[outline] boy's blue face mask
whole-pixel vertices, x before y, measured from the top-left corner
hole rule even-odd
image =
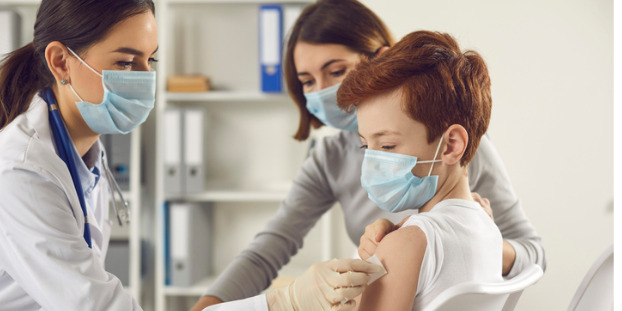
[[[438,160],[418,161],[417,157],[401,154],[367,149],[365,152],[362,168],[361,182],[362,186],[368,193],[369,199],[382,209],[389,212],[395,213],[410,209],[418,210],[422,207],[435,195],[438,181],[438,175],[430,176],[435,162],[440,162],[443,160]],[[417,177],[412,174],[412,169],[419,163],[432,163],[428,176],[422,177]],[[435,154],[434,159],[437,157],[442,141],[442,136]]]
[[[76,92],[72,86],[68,85],[79,100],[76,104],[84,120],[93,131],[99,134],[126,134],[132,131],[146,120],[155,103],[156,73],[151,71],[125,71],[103,70],[101,75],[91,67],[74,52],[68,48],[68,50],[93,72],[101,77],[104,90],[103,101],[99,104],[85,102]]]
[[[316,92],[304,94],[306,101],[306,109],[326,125],[339,129],[357,132],[358,130],[358,125],[356,117],[356,112],[349,113],[341,110],[337,105],[337,94],[340,84],[332,86]]]

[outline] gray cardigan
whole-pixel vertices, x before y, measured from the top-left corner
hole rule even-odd
[[[366,226],[379,218],[386,218],[396,223],[414,212],[409,210],[394,214],[383,211],[370,201],[360,183],[361,169],[364,154],[359,136],[355,132],[342,131],[337,135],[324,138],[313,149],[295,178],[290,192],[281,204],[277,213],[244,251],[239,254],[204,294],[217,297],[224,301],[236,300],[256,295],[269,286],[279,270],[303,245],[303,239],[324,213],[338,201],[343,210],[347,232],[354,244],[358,245]],[[501,159],[488,138],[484,136],[474,157],[468,168],[468,174],[471,190],[490,200],[495,221],[503,236],[516,250],[516,260],[507,278],[518,274],[527,264],[536,263],[545,268],[546,264],[544,250],[539,236],[524,214]]]

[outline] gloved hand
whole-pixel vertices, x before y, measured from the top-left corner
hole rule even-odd
[[[357,259],[335,259],[313,265],[302,275],[286,287],[272,290],[267,293],[267,298],[270,311],[322,311],[326,310],[335,311],[343,311],[352,310],[356,304],[353,299],[362,293],[369,280],[369,274],[381,271],[383,267]]]
[[[487,198],[483,198],[477,193],[476,192],[472,192],[472,196],[474,200],[475,201],[481,205],[484,210],[489,216],[494,222],[493,212],[491,208],[490,202]]]

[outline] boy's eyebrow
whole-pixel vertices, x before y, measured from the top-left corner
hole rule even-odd
[[[372,137],[378,138],[379,137],[385,136],[393,134],[394,135],[399,135],[400,133],[396,131],[386,130],[382,130],[384,131],[375,132],[377,133],[372,134]]]
[[[400,133],[396,131],[387,130],[383,130],[375,133],[371,135],[371,137],[378,138],[384,136],[391,135],[391,134],[395,135],[399,135]],[[364,139],[364,136],[360,133],[358,133],[359,137]]]

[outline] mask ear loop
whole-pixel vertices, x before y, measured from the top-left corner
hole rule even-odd
[[[442,135],[441,138],[437,147],[434,157],[434,161],[432,163],[430,170],[428,174],[428,176],[430,176],[433,169],[434,163],[437,162],[436,158],[440,149],[441,143],[442,145],[443,137]]]
[[[99,73],[89,65],[82,59],[71,49],[68,46],[67,48],[75,57],[92,71],[99,76],[103,78],[103,75]]]
[[[88,68],[96,74],[102,78],[103,78],[103,75],[100,74],[89,65],[80,57],[70,48],[66,46],[66,47],[70,53],[74,56],[82,63]],[[84,100],[80,97],[72,86],[71,83],[66,83],[74,94],[80,101],[80,102],[84,102]]]
[[[84,102],[84,101],[77,93],[70,83],[67,83],[67,84],[70,88],[71,90],[74,94],[80,101],[80,102]]]

